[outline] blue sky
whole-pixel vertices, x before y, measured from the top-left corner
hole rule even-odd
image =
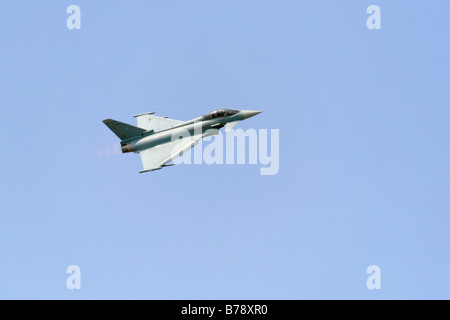
[[[80,1],[4,1],[0,3],[0,78],[2,117],[0,244],[0,298],[68,299],[449,299],[450,158],[448,120],[450,116],[450,2],[444,1]],[[219,107],[263,110],[262,114],[238,124],[241,129],[280,129],[280,171],[275,176],[260,176],[260,165],[180,165],[149,174],[139,174],[141,164],[138,155],[113,153],[118,140],[101,122],[108,117],[133,124],[132,115],[148,111],[186,121]],[[70,264],[81,267],[81,290],[66,289],[66,269]],[[81,7],[81,30],[66,29],[67,9],[72,3]],[[381,267],[381,290],[368,290],[366,268],[372,264]],[[367,30],[368,5],[381,7],[381,30]]]

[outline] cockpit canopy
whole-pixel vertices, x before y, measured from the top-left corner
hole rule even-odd
[[[238,110],[226,109],[221,109],[210,112],[202,117],[205,119],[211,119],[228,116],[234,115],[238,113],[239,112]]]

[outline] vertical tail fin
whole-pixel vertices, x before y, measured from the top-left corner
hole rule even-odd
[[[147,130],[137,127],[121,122],[111,119],[107,119],[102,122],[117,136],[117,137],[123,141],[131,138],[140,136]]]

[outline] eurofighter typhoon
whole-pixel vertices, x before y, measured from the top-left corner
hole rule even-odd
[[[200,117],[187,121],[181,121],[162,117],[154,116],[154,112],[145,113],[134,116],[137,120],[137,126],[131,125],[111,119],[107,119],[102,122],[121,140],[121,147],[122,153],[128,153],[132,152],[140,154],[143,168],[139,173],[143,173],[161,169],[165,167],[173,165],[168,163],[193,147],[203,138],[209,136],[218,134],[219,130],[224,127],[227,131],[232,129],[238,122],[249,118],[261,113],[261,111],[245,110],[219,109],[206,114]]]

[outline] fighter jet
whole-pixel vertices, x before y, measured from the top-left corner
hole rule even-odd
[[[261,113],[261,111],[245,110],[220,109],[208,113],[200,117],[187,121],[176,120],[165,117],[154,116],[154,112],[144,113],[133,116],[137,119],[137,126],[131,125],[111,119],[107,119],[102,122],[121,140],[121,147],[122,153],[128,153],[132,152],[140,154],[143,168],[140,173],[155,171],[173,165],[168,163],[196,145],[202,138],[213,135],[218,134],[219,130],[224,127],[228,131],[235,127],[237,123]]]

